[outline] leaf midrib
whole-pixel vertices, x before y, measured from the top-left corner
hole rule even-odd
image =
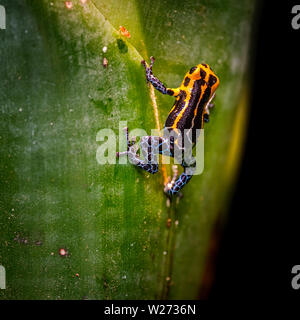
[[[175,246],[175,237],[176,233],[174,228],[169,228],[167,237],[166,246],[171,251],[168,255],[165,261],[164,266],[164,272],[167,277],[171,276],[173,266]],[[157,129],[160,134],[161,128],[159,118],[159,114],[155,92],[153,85],[149,84],[150,93],[150,97],[154,115]],[[93,0],[90,0],[90,2],[97,11],[103,18],[104,20],[108,22],[113,30],[118,34],[118,31],[113,25],[110,21],[101,11],[94,2]],[[169,285],[165,280],[163,276],[163,284],[161,296],[162,298],[167,299],[169,292]],[[130,41],[126,39],[126,41],[135,52],[138,57],[139,55],[140,61],[145,60],[142,55],[139,51]],[[163,179],[164,185],[168,182],[167,170],[166,166],[163,162],[161,165],[163,175]],[[176,211],[174,208],[172,209],[173,206],[169,207],[169,209],[166,205],[167,216],[170,217],[171,215],[174,216],[174,211]],[[173,239],[172,241],[169,239]]]

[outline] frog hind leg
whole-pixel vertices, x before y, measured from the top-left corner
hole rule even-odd
[[[128,136],[128,129],[124,128],[126,136],[127,142],[127,151],[123,152],[118,152],[117,157],[124,155],[127,155],[130,162],[131,163],[152,174],[156,173],[158,170],[158,154],[161,149],[161,143],[163,138],[156,136],[144,136],[140,138],[141,151],[143,155],[144,159],[141,159],[137,152],[139,148],[137,144],[135,144],[135,137],[131,141]]]
[[[178,178],[178,173],[177,166],[173,166],[173,178],[165,185],[164,192],[171,197],[172,196],[179,194],[179,191],[190,181],[194,174],[196,170],[196,161],[192,154],[192,148],[186,147],[182,149],[177,146],[179,148],[176,152],[176,147],[175,149],[175,153],[174,155],[177,160],[177,161],[181,160],[181,166],[183,167],[184,171]],[[185,157],[183,159],[177,158],[180,154]]]
[[[146,171],[153,174],[158,171],[158,153],[167,156],[174,157],[174,148],[172,142],[170,145],[169,139],[163,137],[157,136],[144,136],[140,138],[141,151],[143,155],[144,159],[143,161],[137,153],[138,147],[134,140],[130,140],[128,136],[128,130],[126,127],[125,130],[127,141],[127,151],[119,153],[118,152],[116,156],[127,155],[129,160],[132,164],[137,166]],[[182,164],[184,171],[177,179],[178,173],[177,166],[173,166],[173,178],[165,186],[164,191],[168,196],[172,196],[178,194],[181,189],[189,182],[192,177],[195,170],[195,160],[191,158],[192,163],[189,167],[184,161]]]
[[[167,195],[172,196],[177,195],[182,188],[190,181],[193,176],[195,169],[194,167],[184,167],[184,172],[177,178],[177,172],[179,171],[173,169],[173,179],[168,183],[166,185],[164,189],[164,191]]]
[[[129,147],[128,156],[129,162],[148,172],[152,174],[156,174],[154,173],[158,172],[158,163],[154,161],[147,161],[145,157],[145,160],[141,160],[138,154],[137,155],[138,146],[136,145]],[[143,153],[143,148],[142,151]]]
[[[158,170],[157,151],[157,146],[156,137],[147,136],[143,136],[140,141],[141,149],[142,154],[143,154],[144,159],[143,161],[137,153],[138,149],[137,145],[130,146],[129,149],[128,154],[128,158],[131,163],[152,174],[156,173]]]
[[[129,138],[128,129],[126,126],[125,128],[123,128],[124,133],[125,133],[127,145],[127,151],[123,152],[118,152],[117,151],[116,156],[118,159],[121,155],[122,156],[128,155],[129,149],[134,145],[136,141],[136,137],[132,137],[131,141]]]
[[[203,118],[205,122],[209,122],[210,110],[211,109],[214,107],[214,103],[212,101],[215,97],[215,93],[214,93],[206,105],[204,111]]]

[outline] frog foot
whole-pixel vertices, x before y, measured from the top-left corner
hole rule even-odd
[[[168,178],[168,182],[165,184],[164,189],[164,193],[169,196],[173,195],[172,194],[172,188],[174,187],[176,179],[177,179],[178,175],[178,167],[177,165],[173,165],[172,168],[173,175],[172,180],[170,176]]]
[[[123,130],[125,134],[127,143],[127,151],[121,152],[116,152],[116,157],[119,158],[121,156],[128,155],[130,147],[134,146],[136,142],[136,138],[135,136],[131,138],[131,140],[129,139],[128,128],[129,127],[124,127]]]
[[[153,56],[150,57],[151,63],[149,67],[148,68],[144,59],[143,61],[142,59],[141,64],[145,67],[146,71],[152,71],[152,69],[155,59]]]
[[[141,63],[144,67],[146,71],[146,76],[148,87],[149,85],[149,84],[151,76],[153,76],[152,69],[155,59],[152,55],[150,58],[151,62],[150,66],[148,68],[146,63],[145,60],[142,60]]]

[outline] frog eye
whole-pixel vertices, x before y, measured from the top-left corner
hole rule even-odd
[[[209,77],[208,84],[209,86],[213,86],[217,81],[217,78],[215,76],[211,75]]]
[[[198,68],[195,66],[191,68],[189,72],[191,74]]]

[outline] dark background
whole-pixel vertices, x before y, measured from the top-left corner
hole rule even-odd
[[[251,114],[246,146],[239,178],[229,214],[229,220],[221,239],[217,263],[216,278],[209,298],[253,300],[253,303],[270,299],[289,300],[300,299],[300,291],[291,288],[291,270],[293,266],[300,263],[300,223],[298,175],[299,170],[296,165],[299,161],[298,151],[299,147],[298,134],[300,127],[299,109],[300,103],[300,30],[293,30],[291,23],[293,15],[291,11],[293,6],[300,3],[295,1],[260,1],[259,18],[255,22],[252,59],[253,72],[253,94],[250,106]]]

